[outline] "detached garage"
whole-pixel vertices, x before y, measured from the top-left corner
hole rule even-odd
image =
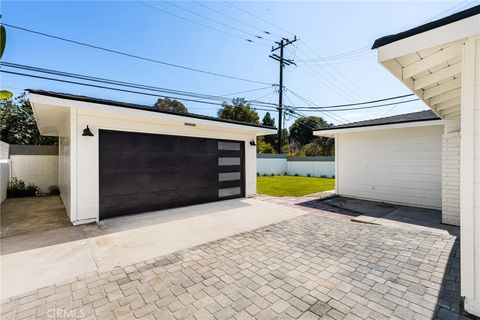
[[[111,217],[203,203],[256,195],[256,148],[254,142],[257,136],[276,133],[275,129],[256,125],[191,114],[181,114],[162,111],[149,107],[74,95],[29,89],[30,99],[41,135],[59,136],[59,185],[62,199],[73,224],[94,222]]]
[[[333,127],[314,132],[315,135],[335,138],[335,161],[336,193],[340,195],[371,200],[438,209],[442,209],[442,146],[443,122],[432,110],[418,112],[357,122]]]

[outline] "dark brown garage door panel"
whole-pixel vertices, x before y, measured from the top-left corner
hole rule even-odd
[[[208,202],[245,196],[244,156],[244,142],[190,137],[104,130],[100,130],[99,139],[99,175],[100,219],[117,216]]]

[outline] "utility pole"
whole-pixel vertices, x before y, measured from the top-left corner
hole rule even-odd
[[[277,146],[277,152],[281,155],[282,147],[282,129],[283,107],[283,68],[290,65],[295,64],[293,60],[288,59],[284,58],[284,47],[285,47],[297,41],[296,35],[292,41],[286,38],[282,38],[280,42],[274,42],[279,46],[275,47],[272,47],[271,52],[276,52],[274,51],[280,50],[280,55],[274,54],[269,55],[269,57],[279,62],[279,93],[278,116],[278,130],[277,137],[278,141]]]

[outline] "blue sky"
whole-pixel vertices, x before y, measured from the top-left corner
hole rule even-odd
[[[352,1],[348,2],[302,1],[262,2],[253,1],[231,2],[236,6],[271,23],[266,23],[222,1],[202,3],[213,11],[192,1],[152,2],[147,3],[171,14],[163,12],[134,1],[50,1],[2,1],[2,22],[163,61],[230,75],[272,83],[278,83],[278,63],[268,58],[271,46],[278,36],[291,37],[295,33],[301,40],[286,50],[286,55],[298,61],[299,67],[287,67],[284,74],[287,91],[285,103],[299,107],[307,105],[287,90],[296,93],[319,105],[349,103],[410,93],[404,86],[377,63],[375,51],[365,50],[353,56],[309,62],[314,56],[329,57],[352,50],[370,47],[376,38],[409,29],[436,17],[450,14],[460,9],[476,5],[479,1],[462,1],[395,2],[389,1],[374,2]],[[264,85],[226,79],[173,68],[103,52],[7,28],[7,46],[3,60],[10,62],[162,87],[218,95],[265,87]],[[1,86],[17,93],[24,88],[34,88],[79,94],[103,98],[152,105],[155,97],[130,94],[2,74]],[[391,107],[335,113],[345,120],[354,121],[426,109],[420,101]],[[248,99],[276,102],[279,98],[272,87],[240,95]],[[215,116],[218,107],[185,102],[191,112]],[[252,43],[243,40],[251,34],[261,34],[260,30],[266,30],[274,34],[265,39],[266,44]],[[235,37],[180,19],[172,14],[233,34]],[[337,118],[314,112],[307,114],[321,115],[330,122],[339,123]],[[209,17],[205,19],[190,12]]]

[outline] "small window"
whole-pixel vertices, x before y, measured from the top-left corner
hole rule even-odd
[[[230,150],[239,151],[240,149],[240,143],[236,142],[231,142],[219,141],[218,144],[218,150]]]
[[[229,188],[219,189],[218,191],[218,195],[220,198],[223,197],[227,197],[241,194],[241,188],[239,187],[235,187],[233,188]]]
[[[229,166],[240,165],[240,158],[238,157],[220,157],[222,158],[218,158],[218,165],[221,166]]]
[[[219,178],[218,176],[219,181],[231,181],[240,180],[241,177],[240,172],[230,172],[228,173],[219,173]]]

